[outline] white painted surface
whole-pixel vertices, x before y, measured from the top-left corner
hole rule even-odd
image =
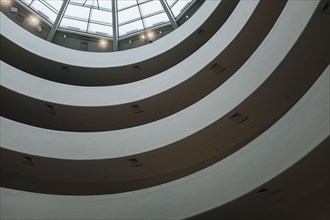
[[[178,85],[191,77],[206,66],[222,52],[233,40],[242,29],[256,8],[259,1],[241,1],[237,6],[229,18],[213,37],[197,51],[182,62],[163,72],[152,77],[146,79],[131,83],[113,86],[97,87],[88,87],[67,85],[46,80],[23,72],[1,61],[1,85],[9,89],[17,92],[37,99],[55,103],[77,106],[103,106],[116,105],[133,102],[151,97]],[[139,58],[140,54],[133,50],[129,50],[129,54]],[[38,38],[31,44],[38,45],[43,41]],[[25,40],[21,36],[18,41]],[[99,94],[113,94],[105,96]],[[75,57],[79,57],[80,55],[76,53]],[[164,37],[164,40],[172,40]],[[144,54],[148,52],[143,50]],[[19,28],[15,31],[22,30]],[[102,59],[106,58],[107,54]],[[18,26],[13,24],[12,26]]]
[[[219,162],[196,173],[172,182],[154,187],[136,191],[111,195],[95,196],[57,196],[25,192],[1,188],[0,219],[115,219],[182,219],[224,204],[252,190],[276,176],[305,156],[330,135],[329,120],[330,68],[329,66],[311,88],[290,111],[265,132],[243,148]]]
[[[87,52],[79,51],[59,46],[44,40],[41,40],[36,36],[21,28],[3,14],[0,14],[1,20],[0,30],[2,35],[34,54],[62,63],[76,66],[101,68],[102,67],[112,67],[129,65],[141,62],[161,54],[174,47],[184,40],[185,38],[193,33],[203,24],[220,3],[220,0],[213,1],[207,1],[197,10],[195,15],[188,20],[181,26],[169,34],[151,44],[128,50],[105,53]],[[52,53],[48,53],[51,49]]]
[[[281,62],[297,40],[304,29],[319,2],[320,1],[289,1],[283,11],[270,33],[259,47],[246,63],[228,80],[220,87],[203,99],[191,106],[175,114],[163,119],[145,125],[114,131],[81,133],[79,132],[66,132],[43,129],[26,125],[6,119],[1,117],[1,139],[0,143],[1,147],[29,154],[55,158],[72,159],[92,159],[113,158],[126,156],[141,153],[163,147],[182,139],[197,132],[211,124],[226,114],[240,103],[256,90],[271,74]],[[272,54],[267,52],[272,50]]]

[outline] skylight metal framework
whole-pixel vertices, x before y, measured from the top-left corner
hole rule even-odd
[[[182,13],[196,0],[18,0],[22,3],[38,14],[53,26],[47,39],[51,42],[57,30],[65,30],[113,39],[113,50],[118,50],[118,40],[123,37],[153,28],[158,26],[167,25],[171,25],[174,29],[178,27],[177,20]]]
[[[50,23],[53,24],[55,21],[57,17],[59,11],[63,3],[63,0],[49,1],[51,0],[18,0],[21,2],[28,6],[28,7],[34,11]]]
[[[60,9],[57,16],[55,21],[53,25],[49,35],[48,36],[47,40],[50,41],[52,40],[59,25],[62,18],[63,18],[64,14],[65,11],[67,7],[69,2],[68,0],[64,0]]]

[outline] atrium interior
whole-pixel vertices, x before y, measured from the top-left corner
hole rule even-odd
[[[330,35],[330,0],[293,1],[287,0],[35,0],[1,0],[0,127],[0,219],[64,219],[186,219],[190,220],[209,219],[307,219],[325,220],[330,218]]]

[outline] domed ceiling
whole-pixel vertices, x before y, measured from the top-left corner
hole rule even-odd
[[[197,0],[114,0],[27,0],[18,0],[23,4],[35,12],[51,24],[56,26],[60,29],[112,38],[119,38],[155,27],[163,25],[169,25],[176,26],[175,21]]]

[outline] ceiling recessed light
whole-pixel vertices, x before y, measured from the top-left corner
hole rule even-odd
[[[40,21],[39,21],[38,17],[31,15],[28,17],[28,20],[29,24],[33,26],[37,26],[38,25]]]
[[[154,36],[153,32],[149,32],[148,35],[149,40],[150,39]]]
[[[6,7],[11,5],[12,4],[12,0],[1,0],[0,3],[1,6],[6,6]]]
[[[108,45],[108,43],[106,39],[100,39],[98,43],[101,48],[106,48]]]

